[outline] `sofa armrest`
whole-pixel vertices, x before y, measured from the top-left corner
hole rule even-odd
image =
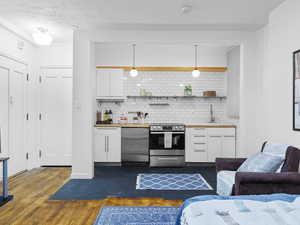
[[[288,173],[259,173],[241,172],[237,172],[235,178],[234,195],[249,195],[281,193],[292,194],[300,194],[300,174],[292,172]]]
[[[217,172],[224,170],[235,171],[239,168],[242,163],[247,159],[245,158],[216,158],[216,168]]]

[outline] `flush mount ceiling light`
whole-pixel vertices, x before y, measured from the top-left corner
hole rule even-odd
[[[183,14],[187,14],[191,12],[192,10],[192,5],[186,4],[182,5],[182,6],[180,10],[180,13]]]
[[[135,50],[136,44],[134,44],[132,45],[133,51],[133,65],[131,70],[130,71],[130,76],[132,77],[136,77],[138,74],[138,72],[135,66]]]
[[[198,78],[200,76],[200,72],[197,66],[198,56],[198,51],[197,53],[198,47],[198,45],[194,45],[195,49],[195,67],[193,71],[192,70],[192,75],[194,78]]]
[[[51,45],[51,44],[53,40],[52,36],[49,34],[47,29],[39,27],[36,32],[33,33],[32,36],[34,40],[37,43],[35,44],[46,46]]]

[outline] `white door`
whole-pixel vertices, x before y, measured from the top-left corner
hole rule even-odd
[[[9,174],[15,174],[20,172],[26,170],[27,166],[26,165],[26,157],[24,137],[25,133],[24,134],[25,116],[25,79],[26,75],[25,73],[25,69],[20,69],[18,65],[15,65],[11,71],[10,76],[10,119],[9,124],[10,122],[9,139],[9,150],[10,154],[9,155],[11,158],[9,162],[10,166],[9,167]]]
[[[46,69],[42,71],[40,94],[40,137],[41,165],[71,165],[72,122],[72,69],[68,68],[56,69]]]
[[[1,140],[0,145],[1,143],[0,149],[1,147],[0,157],[3,156],[7,156],[9,152],[9,69],[4,67],[3,66],[2,68],[0,64],[0,136]]]
[[[123,70],[121,69],[113,69],[111,70],[110,71],[110,96],[113,97],[123,97]]]
[[[96,128],[94,139],[94,161],[97,162],[107,162],[107,139],[108,139],[106,134],[101,132],[101,130],[97,130]]]
[[[221,156],[222,146],[222,136],[209,136],[208,139],[208,162],[215,162],[215,160],[216,158]]]
[[[118,131],[108,136],[107,149],[108,149],[107,154],[108,163],[109,162],[121,162],[121,139],[120,132]]]

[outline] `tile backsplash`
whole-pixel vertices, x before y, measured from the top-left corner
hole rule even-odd
[[[201,72],[200,78],[193,78],[190,72],[172,72],[150,71],[148,72],[139,72],[139,76],[134,78],[130,77],[128,72],[124,73],[125,85],[125,89],[126,95],[133,96],[140,95],[140,88],[144,88],[148,91],[152,92],[152,95],[157,96],[183,96],[184,86],[191,84],[193,89],[193,95],[201,96],[203,91],[212,90],[217,91],[217,95],[222,96],[226,95],[226,72]]]
[[[183,96],[185,85],[192,85],[193,95],[198,96],[202,96],[203,91],[212,90],[216,91],[218,96],[226,96],[226,72],[202,72],[199,78],[194,79],[191,75],[191,72],[140,72],[138,77],[134,78],[130,77],[127,71],[124,75],[125,96],[129,96],[125,102],[118,103],[110,102],[104,102],[98,101],[97,110],[110,109],[113,111],[113,116],[114,122],[118,122],[121,113],[142,111],[141,112],[149,112],[149,118],[144,122],[176,122],[189,124],[196,123],[205,123],[209,121],[210,117],[210,104],[213,104],[214,114],[217,122],[221,122],[225,120],[226,99],[204,98],[182,98],[166,97],[162,98],[138,97],[133,96],[140,96],[140,89],[142,88],[149,92],[151,92],[153,96]],[[158,103],[164,103],[164,105],[154,105]],[[133,116],[135,114],[128,114]]]

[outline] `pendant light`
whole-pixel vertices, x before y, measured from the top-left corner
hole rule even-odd
[[[138,71],[136,70],[135,63],[135,50],[136,44],[134,44],[132,45],[133,51],[133,65],[131,70],[130,71],[130,76],[132,77],[136,77],[138,75]]]
[[[198,54],[197,55],[198,45],[194,45],[195,49],[195,67],[193,71],[192,70],[192,75],[194,78],[198,78],[200,76],[200,72],[197,66]]]

